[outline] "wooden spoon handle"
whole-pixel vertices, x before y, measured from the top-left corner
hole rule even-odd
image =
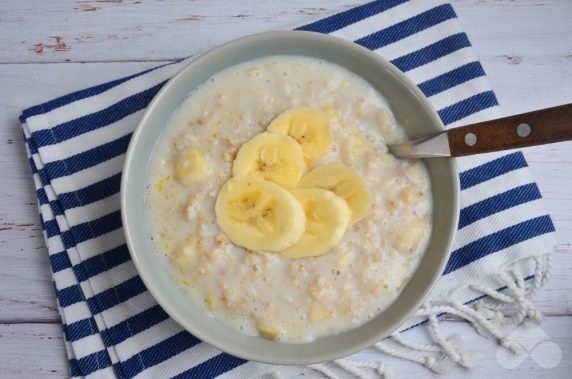
[[[572,103],[559,106],[531,112],[498,119],[451,129],[447,132],[451,156],[455,157],[537,145],[572,140]]]

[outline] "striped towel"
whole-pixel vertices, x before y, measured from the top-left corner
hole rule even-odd
[[[132,133],[144,109],[165,82],[186,64],[185,59],[70,94],[24,110],[21,119],[38,198],[41,220],[48,249],[72,376],[117,377],[252,377],[275,367],[246,361],[221,352],[187,333],[160,308],[145,288],[132,263],[124,240],[120,215],[119,188],[123,159]],[[330,34],[351,40],[380,54],[407,74],[429,98],[446,126],[452,127],[499,117],[498,103],[488,84],[483,69],[472,52],[468,38],[461,30],[452,6],[441,0],[385,0],[371,2],[303,26],[298,29]],[[554,245],[554,226],[541,204],[541,195],[528,170],[526,161],[520,151],[459,159],[462,207],[459,228],[450,261],[430,300],[453,300],[465,303],[481,295],[474,287],[496,289],[504,284],[499,279],[499,270],[513,265],[512,270],[526,278],[536,273],[530,259],[549,253]],[[281,375],[292,375],[308,369],[298,367],[280,368]],[[412,319],[404,328],[417,322]]]

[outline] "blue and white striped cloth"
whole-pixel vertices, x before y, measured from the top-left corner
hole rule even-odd
[[[124,155],[132,133],[144,109],[163,84],[187,62],[179,61],[64,96],[24,110],[21,119],[39,202],[41,219],[50,259],[72,376],[158,377],[251,377],[266,372],[269,366],[229,356],[202,342],[179,327],[155,302],[136,273],[125,244],[120,217],[119,186]],[[303,26],[298,29],[327,33],[351,40],[372,50],[391,61],[415,81],[436,108],[445,125],[450,127],[499,117],[498,103],[488,84],[482,67],[473,54],[468,38],[460,29],[453,9],[448,3],[438,0],[385,0],[371,2]],[[465,284],[477,283],[497,289],[501,285],[496,278],[497,270],[522,259],[548,253],[554,245],[554,226],[541,204],[541,195],[528,170],[526,161],[520,151],[459,159],[462,207],[459,228],[450,261],[431,298],[468,301],[476,296]],[[532,265],[518,265],[524,278],[533,274]],[[287,375],[302,372],[303,368],[291,367],[281,371]]]

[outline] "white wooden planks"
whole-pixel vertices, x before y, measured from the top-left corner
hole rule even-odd
[[[17,119],[21,109],[71,91],[136,72],[174,58],[197,54],[222,42],[250,33],[282,28],[307,21],[362,2],[345,0],[297,0],[286,2],[245,0],[230,2],[222,0],[175,1],[159,2],[144,0],[111,0],[46,2],[5,0],[0,5],[0,246],[2,262],[0,266],[0,377],[19,377],[66,376],[67,369],[47,258],[39,224],[34,194]],[[572,101],[572,2],[565,0],[452,0],[453,5],[485,68],[505,114],[513,114]],[[572,156],[570,144],[561,144],[528,149],[525,153],[556,225],[560,244],[556,251],[553,279],[534,301],[547,316],[543,328],[562,349],[564,357],[570,357],[572,350],[572,279]],[[483,367],[468,374],[472,377],[499,376],[564,377],[572,368],[566,360],[553,370],[544,370],[529,359],[515,370],[503,370],[496,359],[494,343],[477,336],[465,324],[448,322],[446,333],[458,332],[477,349],[485,353]],[[399,371],[402,377],[425,377],[428,372],[418,366],[387,358],[387,363]],[[455,377],[467,374],[459,369],[454,372]],[[419,329],[411,332],[421,336],[425,331]],[[366,351],[360,356],[365,359],[369,357]]]

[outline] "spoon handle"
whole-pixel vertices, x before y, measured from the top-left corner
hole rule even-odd
[[[447,133],[451,156],[456,157],[516,148],[519,148],[563,141],[572,140],[572,103],[559,106],[484,122],[450,129]]]

